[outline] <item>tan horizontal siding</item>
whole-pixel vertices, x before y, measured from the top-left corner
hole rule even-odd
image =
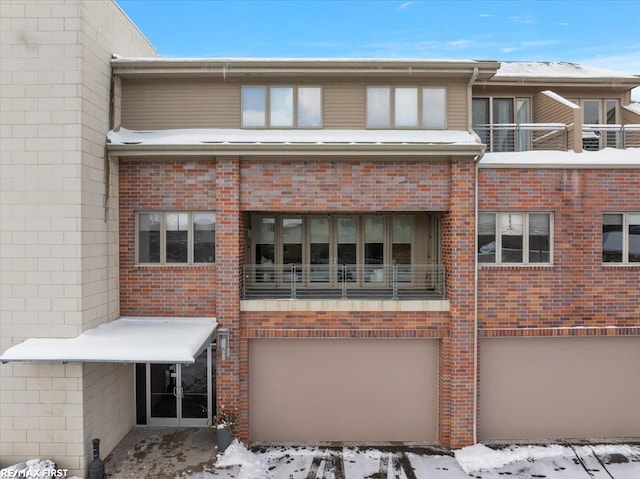
[[[447,95],[448,121],[447,128],[451,130],[466,130],[469,128],[468,121],[468,110],[467,87],[466,83],[447,84]]]
[[[324,127],[332,129],[365,129],[365,85],[362,83],[332,83],[323,85],[324,105]]]
[[[563,123],[569,127],[568,143],[567,147],[572,150],[581,149],[582,133],[581,135],[582,123],[582,113],[580,109],[572,108],[543,92],[535,95],[533,103],[533,123]],[[534,132],[534,140],[538,135],[545,136],[545,132]],[[551,139],[551,143],[548,149],[554,149],[555,140]],[[544,142],[538,142],[538,148],[544,149]]]
[[[185,79],[181,80],[122,80],[122,126],[131,129],[205,128],[240,128],[240,88],[238,84],[218,83]]]

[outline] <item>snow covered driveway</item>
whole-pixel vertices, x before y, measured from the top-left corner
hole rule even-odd
[[[216,469],[184,476],[189,479],[438,479],[504,479],[508,478],[539,479],[640,479],[640,445],[534,446],[510,446],[496,450],[479,445],[455,451],[455,457],[443,449],[423,447],[382,447],[378,448],[362,447],[258,447],[249,452],[241,444],[234,442],[226,452],[219,456]]]

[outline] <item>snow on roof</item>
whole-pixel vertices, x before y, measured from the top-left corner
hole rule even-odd
[[[539,151],[492,153],[486,153],[479,162],[479,168],[596,168],[601,169],[612,168],[640,168],[640,148],[617,149],[611,148],[607,148],[597,151],[586,151],[579,153],[572,151]]]
[[[366,145],[444,144],[449,145],[470,145],[479,144],[479,138],[474,134],[466,131],[450,130],[335,130],[331,129],[303,130],[294,129],[288,130],[269,129],[265,130],[237,129],[184,129],[162,130],[130,130],[122,128],[117,131],[110,131],[106,139],[110,145],[152,145],[173,146],[210,144],[211,145]]]
[[[625,108],[630,111],[636,114],[640,115],[640,102],[636,102],[622,107]]]
[[[494,62],[494,60],[449,59],[407,58],[396,58],[332,57],[297,57],[222,57],[218,58],[214,57],[130,57],[112,54],[112,62],[117,63],[144,62],[184,62],[188,63],[197,62],[226,63],[267,63],[271,62],[276,63],[355,63],[391,63],[395,64],[408,63],[449,63],[453,64],[466,63],[479,63]]]
[[[76,338],[31,338],[6,350],[0,357],[0,361],[51,361],[74,362],[173,363],[193,363],[197,354],[201,351],[217,327],[216,318],[143,318],[123,317],[86,331]]]
[[[565,62],[506,62],[502,62],[500,67],[493,79],[523,78],[528,77],[533,78],[592,79],[603,78],[636,79],[640,84],[640,76],[618,71],[580,65],[575,63]]]

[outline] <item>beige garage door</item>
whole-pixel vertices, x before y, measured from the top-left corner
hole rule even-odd
[[[479,440],[505,439],[531,439],[637,437],[640,433],[640,337],[621,337],[595,338],[584,337],[580,338],[507,338],[480,340]]]
[[[432,442],[437,440],[438,368],[438,340],[385,339],[352,340],[348,339],[256,339],[250,341],[250,433],[252,441],[285,441],[304,442],[327,441],[409,441]]]

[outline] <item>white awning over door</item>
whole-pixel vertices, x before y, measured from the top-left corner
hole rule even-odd
[[[194,363],[196,358],[212,339],[217,326],[216,318],[177,318],[159,317],[155,318],[123,317],[84,332],[76,338],[31,338],[6,350],[0,357],[1,362],[18,361],[41,362],[108,362],[131,363]]]

